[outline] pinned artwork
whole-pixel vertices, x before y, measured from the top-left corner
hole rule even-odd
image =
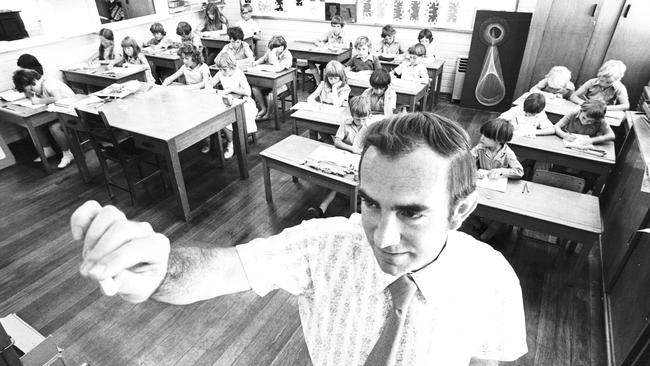
[[[503,19],[497,18],[489,18],[480,25],[479,36],[482,42],[488,46],[479,80],[475,90],[476,99],[482,104],[486,106],[494,106],[503,100],[505,96],[505,87],[499,54],[498,47],[508,36],[509,31],[507,24]]]

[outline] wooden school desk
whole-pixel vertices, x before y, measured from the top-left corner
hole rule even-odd
[[[280,130],[279,117],[279,113],[277,105],[278,94],[277,91],[280,86],[291,83],[292,101],[295,103],[297,99],[297,85],[296,68],[291,68],[280,72],[264,71],[245,65],[241,66],[245,74],[250,86],[256,86],[265,88],[269,88],[272,90],[273,104],[275,108],[274,121],[274,126],[276,130]],[[213,76],[218,72],[218,68],[214,65],[210,66],[210,71]],[[282,116],[283,120],[284,122],[284,116]]]
[[[292,177],[301,178],[320,186],[345,194],[349,197],[350,207],[350,213],[356,212],[357,208],[357,198],[358,182],[349,177],[343,177],[323,172],[302,164],[310,154],[320,146],[332,146],[321,142],[294,135],[290,136],[266,149],[259,154],[262,160],[266,199],[268,202],[272,201],[272,196],[270,174],[270,169],[272,168],[294,176]]]
[[[409,105],[410,112],[415,112],[415,106],[418,101],[422,100],[422,110],[424,110],[427,102],[427,89],[428,85],[416,82],[400,82],[390,85],[397,94],[397,105]],[[370,88],[370,84],[368,79],[348,78],[348,84],[351,89],[350,97],[351,96],[361,95],[366,89]]]
[[[167,163],[172,186],[185,220],[189,221],[195,212],[201,208],[203,204],[194,209],[190,209],[179,157],[181,151],[228,126],[233,123],[234,143],[241,179],[248,178],[248,168],[245,153],[245,140],[246,136],[243,101],[235,99],[231,107],[226,107],[214,92],[190,91],[172,87],[155,87],[150,91],[131,95],[123,99],[104,104],[97,109],[103,112],[111,126],[131,133],[138,147],[164,156]]]
[[[295,134],[298,134],[298,128],[301,127],[309,130],[309,134],[310,138],[316,140],[319,132],[324,134],[335,135],[339,127],[341,122],[351,117],[349,109],[345,108],[339,113],[330,113],[322,111],[304,110],[296,110],[291,116],[294,121],[294,130]]]
[[[178,70],[183,64],[181,57],[177,53],[177,49],[173,49],[153,51],[145,49],[142,50],[144,54],[147,59],[153,66],[151,71],[154,77],[157,78],[158,74],[161,70],[164,70],[171,74]]]
[[[573,270],[574,274],[587,262],[587,257],[592,247],[599,244],[603,228],[598,197],[593,196],[522,180],[509,180],[506,193],[478,187],[479,203],[474,213],[478,216],[496,220],[500,222],[538,231],[582,243],[584,246],[581,252],[581,256]],[[524,192],[524,184],[529,188]]]
[[[230,39],[227,34],[222,35],[214,36],[201,36],[201,43],[209,52],[214,49],[218,52],[222,49],[228,44],[230,43]],[[252,35],[243,39],[243,41],[248,43],[251,47],[252,50],[255,46]],[[256,49],[253,50],[255,56],[256,58]]]
[[[604,144],[595,145],[595,148],[605,150],[606,154],[602,157],[593,155],[572,149],[566,148],[562,139],[555,135],[539,136],[532,138],[515,135],[508,145],[515,153],[519,160],[528,159],[532,159],[538,161],[543,161],[567,167],[598,174],[599,177],[593,190],[594,195],[599,195],[610,171],[616,162],[614,145],[611,141]]]
[[[312,42],[300,41],[289,42],[288,47],[287,47],[294,59],[303,59],[316,62],[325,63],[334,60],[344,63],[346,61],[351,57],[351,48],[319,47]]]
[[[57,120],[57,114],[46,111],[47,107],[43,106],[35,109],[18,105],[8,102],[0,101],[0,120],[5,121],[26,129],[42,162],[43,167],[47,174],[52,174],[52,168],[50,166],[43,150],[43,142],[39,140],[36,128]]]
[[[438,100],[439,95],[441,88],[442,75],[445,61],[439,58],[432,61],[434,62],[427,62],[426,58],[423,62],[427,69],[429,76],[431,79],[431,85],[428,97],[429,103],[429,110],[432,110]],[[387,68],[391,70],[398,66],[402,61],[396,59],[392,61],[380,61],[381,65],[387,66]]]
[[[545,97],[546,104],[545,110],[550,120],[555,123],[567,114],[579,109],[578,105],[570,101],[563,98],[555,98]],[[611,127],[616,128],[620,126],[624,116],[624,111],[607,111],[605,119],[606,121]],[[527,92],[522,95],[512,103],[514,106],[523,104],[526,98],[531,92]],[[544,93],[545,96],[549,93]]]
[[[127,67],[115,67],[108,69],[104,67],[80,68],[61,69],[64,79],[69,86],[77,86],[84,90],[86,94],[102,89],[114,83],[123,83],[127,81],[134,80],[146,81],[145,68],[137,66],[131,66]]]

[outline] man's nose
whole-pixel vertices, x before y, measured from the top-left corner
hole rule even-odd
[[[376,246],[382,248],[393,246],[399,244],[401,234],[400,233],[400,225],[398,220],[394,212],[389,214],[383,214],[377,227],[374,233],[374,241]]]

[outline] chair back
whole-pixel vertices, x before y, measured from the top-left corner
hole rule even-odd
[[[81,109],[75,109],[81,125],[85,132],[90,136],[91,140],[96,142],[100,145],[109,144],[113,146],[118,146],[118,142],[113,130],[107,122],[104,114],[100,111],[96,114],[80,110]]]
[[[543,170],[536,170],[533,176],[532,180],[533,182],[568,190],[576,192],[583,192],[585,185],[585,179],[565,174]]]

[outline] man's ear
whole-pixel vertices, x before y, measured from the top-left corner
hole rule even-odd
[[[477,206],[479,196],[476,190],[469,195],[465,198],[458,202],[455,208],[452,216],[450,222],[450,230],[457,230],[461,225],[464,220],[474,211]]]

